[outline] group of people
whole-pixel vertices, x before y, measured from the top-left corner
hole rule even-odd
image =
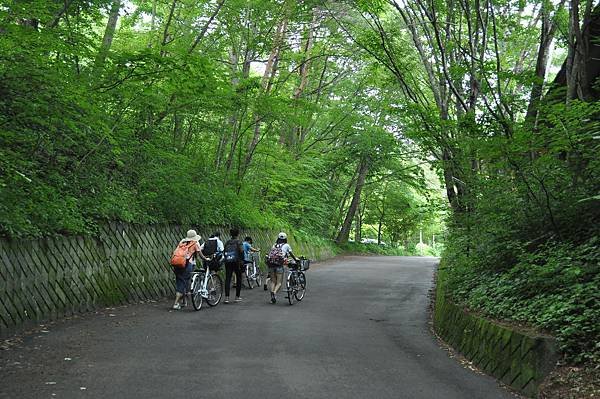
[[[214,265],[219,265],[222,261],[225,266],[225,294],[224,303],[229,304],[232,276],[235,275],[236,279],[235,290],[235,302],[241,302],[241,287],[242,275],[246,262],[252,262],[252,254],[261,250],[252,246],[252,238],[248,235],[242,242],[239,238],[239,230],[233,227],[230,231],[230,239],[223,243],[220,238],[220,233],[215,231],[204,243],[200,244],[201,236],[194,230],[188,230],[185,238],[180,241],[179,245],[186,245],[185,267],[173,267],[176,281],[175,283],[176,293],[173,309],[179,310],[185,302],[185,294],[189,290],[191,274],[196,267],[196,262],[200,260],[204,262],[204,267],[208,270]],[[268,286],[265,281],[265,289],[270,289],[271,303],[276,303],[278,293],[282,286],[283,281],[284,265],[289,258],[296,260],[291,247],[287,242],[287,234],[281,231],[267,258],[267,263],[269,275]]]

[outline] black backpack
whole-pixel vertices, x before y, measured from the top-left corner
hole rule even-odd
[[[208,239],[204,244],[203,250],[202,251],[205,256],[209,257],[213,255],[217,252],[217,240]]]
[[[240,243],[238,239],[230,239],[225,243],[224,248],[224,259],[226,263],[235,263],[239,262],[242,258],[240,251]]]

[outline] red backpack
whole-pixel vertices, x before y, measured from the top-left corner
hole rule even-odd
[[[175,267],[182,268],[186,267],[188,259],[190,259],[194,252],[193,249],[196,245],[196,241],[192,241],[188,242],[182,242],[178,244],[171,257],[170,264]]]

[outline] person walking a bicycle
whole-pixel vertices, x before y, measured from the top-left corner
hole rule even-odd
[[[232,275],[234,272],[236,276],[236,295],[235,302],[239,302],[243,299],[240,297],[241,285],[241,270],[243,266],[244,252],[242,244],[238,238],[239,230],[235,228],[230,230],[231,238],[224,244],[224,256],[226,272],[225,287],[225,298],[224,302],[225,304],[229,303],[229,297],[231,285]]]
[[[220,232],[216,232],[209,236],[208,240],[203,243],[200,247],[202,254],[208,259],[205,263],[205,268],[214,271],[218,271],[220,268],[224,250],[224,245],[220,238]]]
[[[271,303],[275,304],[277,300],[276,296],[282,285],[283,281],[284,265],[286,265],[290,256],[295,261],[299,261],[294,255],[291,247],[287,242],[287,234],[284,232],[280,232],[276,242],[271,249],[267,257],[267,263],[269,271]]]
[[[202,252],[199,243],[201,236],[197,234],[195,230],[188,230],[185,237],[179,242],[178,246],[172,255],[171,264],[180,263],[182,267],[173,266],[173,271],[176,278],[176,292],[175,301],[173,307],[174,310],[179,310],[182,306],[181,302],[184,298],[189,286],[191,274],[195,268],[196,262],[196,256],[198,255],[204,260],[208,260],[207,259]],[[179,263],[176,258],[182,258]]]
[[[260,249],[255,248],[252,246],[253,242],[252,238],[250,236],[246,236],[242,244],[244,252],[244,268],[242,269],[242,273],[244,273],[246,264],[252,264],[253,262],[253,254],[256,253],[260,252]]]

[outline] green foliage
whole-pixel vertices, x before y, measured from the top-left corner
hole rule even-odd
[[[564,89],[552,88],[533,118],[525,116],[534,83],[540,24],[533,10],[545,10],[558,27],[557,47],[573,45],[561,32],[569,32],[568,12],[545,1],[491,2],[483,9],[471,0],[456,8],[441,0],[332,2],[324,13],[322,1],[253,1],[200,2],[131,0],[120,13],[114,33],[107,22],[111,1],[60,2],[8,0],[0,8],[0,235],[10,237],[90,233],[104,220],[293,229],[303,243],[330,246],[328,239],[348,232],[352,221],[355,237],[376,237],[389,245],[342,243],[342,250],[356,253],[438,255],[442,247],[449,273],[447,288],[455,298],[492,316],[527,323],[556,334],[566,354],[575,361],[598,360],[598,242],[600,219],[599,101],[564,100]],[[442,199],[441,180],[453,212]],[[360,171],[364,171],[364,186],[358,187]]]
[[[394,121],[383,116],[395,94],[389,90],[381,101],[376,84],[379,75],[355,66],[366,65],[361,55],[355,53],[332,19],[324,19],[311,51],[288,43],[294,36],[306,41],[317,2],[260,2],[229,1],[219,10],[214,2],[152,2],[144,0],[124,1],[114,33],[107,22],[113,1],[75,2],[7,1],[0,10],[0,205],[0,236],[16,237],[92,233],[100,221],[117,219],[129,222],[228,225],[259,228],[290,227],[314,236],[334,236],[349,200],[343,194],[351,189],[358,160],[369,157],[373,175],[408,168],[412,160],[401,160],[390,166],[390,160],[406,146],[392,133]],[[255,67],[278,50],[278,65],[267,81]],[[276,28],[285,22],[288,37],[277,39]],[[393,175],[393,181],[415,180],[409,173]],[[381,13],[384,2],[364,4]],[[307,62],[306,80],[303,84],[299,66]],[[105,33],[112,38],[111,44],[102,44]],[[215,14],[210,27],[202,25]],[[383,223],[391,227],[391,217]]]
[[[597,261],[581,255],[600,235],[600,210],[598,198],[600,192],[599,127],[600,104],[596,91],[591,96],[584,93],[598,86],[596,81],[564,81],[564,77],[597,73],[587,60],[563,64],[564,56],[550,60],[553,65],[563,67],[553,86],[545,78],[548,71],[538,69],[546,48],[539,41],[551,39],[552,33],[540,33],[541,26],[556,28],[557,54],[575,54],[584,43],[598,41],[597,35],[586,22],[576,28],[586,32],[578,44],[572,40],[576,30],[569,18],[569,7],[545,1],[510,1],[490,2],[484,9],[475,1],[463,1],[460,7],[452,7],[453,2],[416,0],[390,3],[386,13],[369,6],[370,2],[359,2],[360,23],[350,16],[346,23],[356,41],[380,66],[380,75],[388,72],[387,82],[403,94],[388,105],[404,136],[429,152],[429,158],[444,185],[452,211],[448,214],[444,256],[449,274],[448,291],[473,308],[495,317],[526,323],[558,335],[565,352],[572,361],[597,360],[598,331],[595,325],[598,319],[597,296],[599,289]],[[439,213],[425,211],[424,205],[435,204],[435,198],[427,198],[413,185],[417,194],[414,198],[404,179],[401,189],[388,194],[383,186],[371,190],[375,205],[366,205],[363,231],[376,226],[375,231],[406,237],[421,229],[434,231]],[[381,225],[387,214],[396,221]],[[392,211],[385,211],[386,204],[397,203]]]
[[[510,140],[499,136],[488,138],[479,153],[487,158],[486,171],[469,179],[472,198],[468,198],[472,211],[453,216],[444,257],[449,267],[448,291],[459,301],[492,317],[524,323],[549,332],[557,337],[565,354],[572,362],[597,361],[600,332],[597,321],[600,316],[598,293],[600,278],[598,243],[600,214],[594,195],[598,189],[597,145],[593,143],[596,127],[597,104],[575,103],[568,107],[560,104],[549,108],[544,115],[550,123],[534,134],[527,126],[521,126]]]
[[[349,243],[340,244],[339,246],[341,250],[345,253],[360,255],[374,255],[397,256],[408,256],[417,255],[417,253],[413,250],[405,248],[401,246],[394,247],[368,243],[368,244],[348,242]]]
[[[470,263],[450,257],[446,258],[447,271],[446,290],[455,299],[494,318],[504,320],[512,320],[534,326],[557,337],[563,351],[572,361],[579,362],[590,361],[597,362],[600,358],[600,326],[597,322],[600,318],[600,295],[597,288],[600,283],[600,249],[598,238],[596,237],[578,245],[550,242],[535,252],[522,252],[512,267],[502,271],[495,271],[489,267],[483,270]]]

